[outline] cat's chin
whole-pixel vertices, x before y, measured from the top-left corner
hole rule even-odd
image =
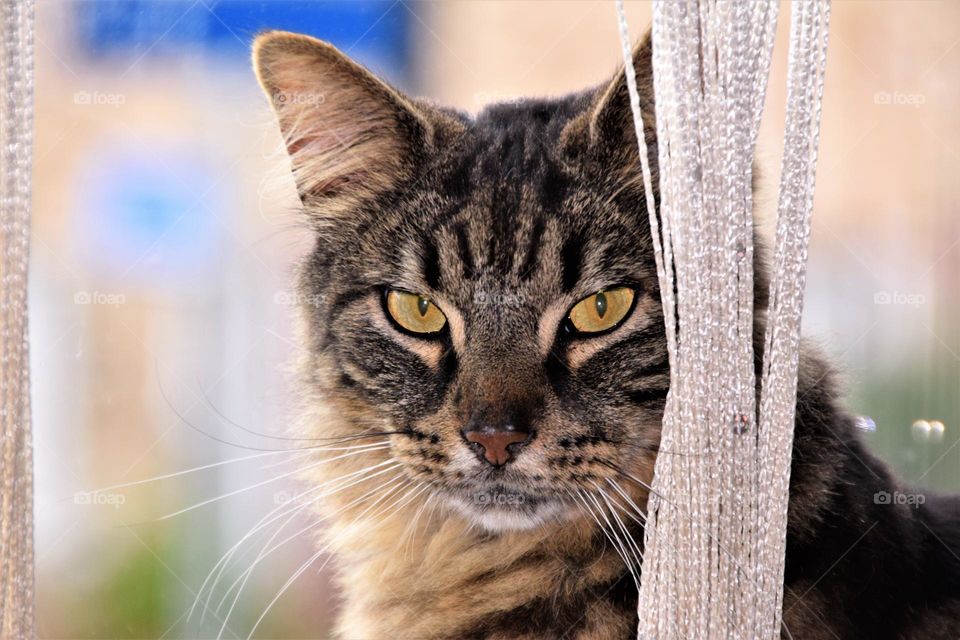
[[[489,501],[479,500],[474,496],[469,499],[454,496],[450,502],[461,515],[486,531],[493,533],[501,533],[532,530],[563,518],[566,510],[562,502],[556,499],[508,494],[491,493],[482,495],[492,496]],[[510,496],[514,499],[497,500],[502,496]]]

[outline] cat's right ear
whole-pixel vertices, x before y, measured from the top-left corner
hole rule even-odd
[[[412,172],[418,156],[431,146],[434,128],[425,113],[414,103],[327,43],[308,36],[284,32],[268,32],[257,37],[253,45],[253,65],[260,83],[272,103],[291,160],[293,172],[301,200],[313,214],[329,218],[346,212],[389,189]]]

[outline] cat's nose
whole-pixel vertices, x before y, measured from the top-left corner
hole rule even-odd
[[[511,429],[478,428],[480,429],[467,430],[463,432],[465,439],[470,443],[478,446],[483,451],[478,451],[484,460],[495,467],[501,467],[511,460],[530,439],[530,433]]]

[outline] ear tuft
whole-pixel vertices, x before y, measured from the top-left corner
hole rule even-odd
[[[326,215],[334,215],[348,210],[388,189],[409,174],[418,155],[430,144],[432,132],[430,123],[423,112],[408,99],[327,43],[305,35],[273,31],[258,36],[253,45],[253,65],[260,84],[270,100],[277,117],[292,164],[294,175],[302,201]]]

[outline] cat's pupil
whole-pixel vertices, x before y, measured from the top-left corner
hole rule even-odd
[[[600,318],[603,318],[607,310],[607,300],[603,292],[599,292],[595,297],[595,305],[597,313]]]
[[[430,304],[428,300],[422,297],[418,297],[418,308],[421,318],[425,316],[429,308],[429,304]]]

